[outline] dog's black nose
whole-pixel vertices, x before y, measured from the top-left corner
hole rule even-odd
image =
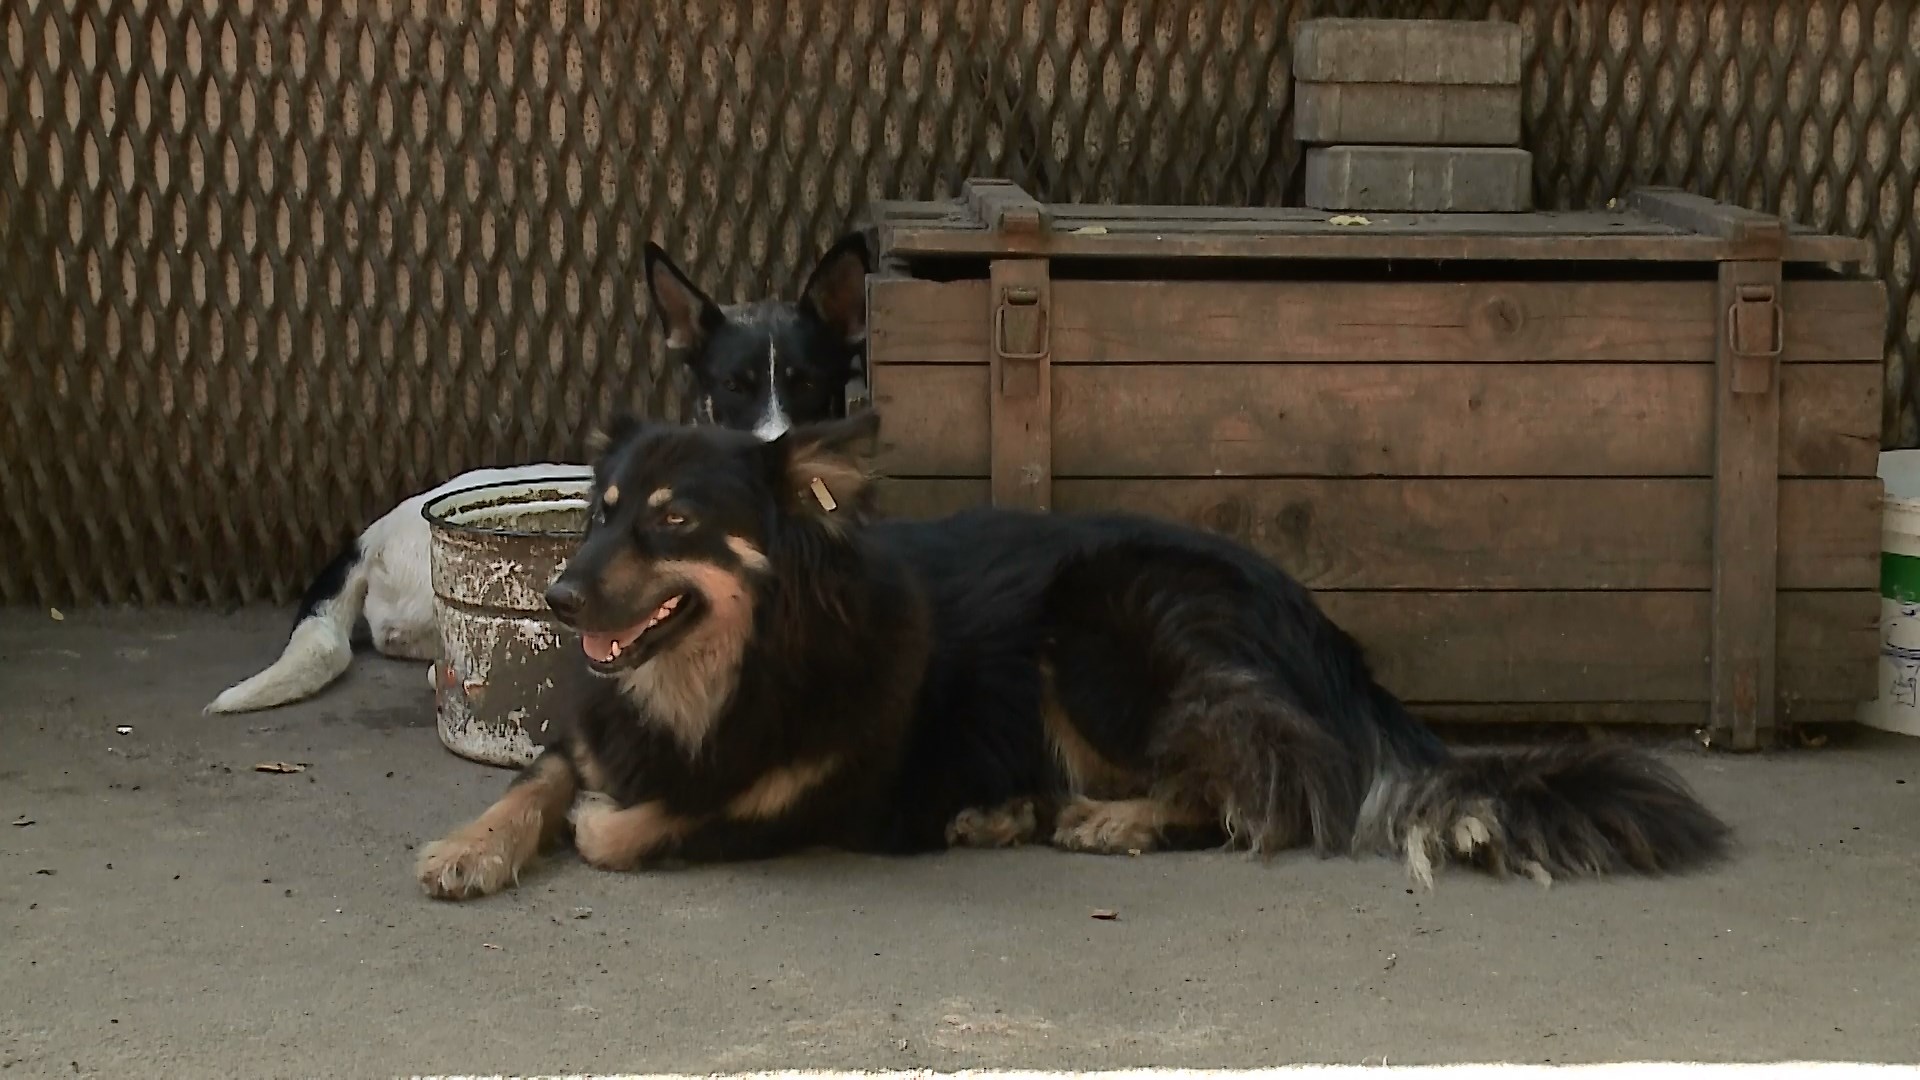
[[[584,605],[585,599],[584,591],[577,585],[561,580],[553,583],[545,593],[545,600],[551,610],[563,619],[572,617],[578,614]]]

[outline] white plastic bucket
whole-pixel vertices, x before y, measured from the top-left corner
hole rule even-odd
[[[1880,645],[1878,699],[1861,707],[1858,718],[1865,726],[1920,737],[1920,450],[1882,451],[1877,471],[1883,483]]]

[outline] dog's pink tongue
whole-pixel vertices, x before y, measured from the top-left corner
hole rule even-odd
[[[603,634],[583,633],[580,640],[584,652],[593,660],[605,662],[613,658],[616,639],[615,635]]]

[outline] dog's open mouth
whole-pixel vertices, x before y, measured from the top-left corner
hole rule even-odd
[[[600,670],[623,670],[640,664],[653,655],[683,628],[697,619],[700,599],[697,589],[671,594],[659,604],[645,620],[622,631],[612,633],[580,631],[581,648],[593,665]]]

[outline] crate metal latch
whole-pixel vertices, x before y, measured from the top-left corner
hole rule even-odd
[[[1039,393],[1038,363],[1049,353],[1047,313],[1038,288],[1025,285],[1010,285],[1002,288],[994,313],[994,348],[1000,360],[1001,381],[1000,394],[1012,398],[1031,398]]]
[[[1737,287],[1736,299],[1728,306],[1726,334],[1734,364],[1730,389],[1737,394],[1756,394],[1768,392],[1772,386],[1776,368],[1784,346],[1784,317],[1775,286],[1768,284],[1744,284]]]

